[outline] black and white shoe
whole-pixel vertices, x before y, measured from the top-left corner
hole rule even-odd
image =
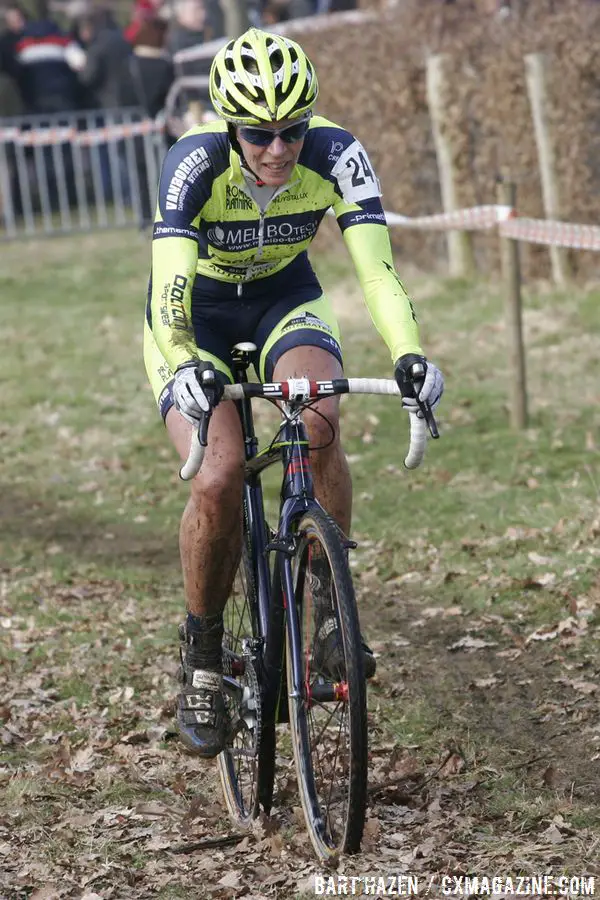
[[[182,688],[177,701],[177,725],[180,738],[187,750],[202,758],[214,758],[225,748],[229,727],[229,718],[224,696],[221,653],[222,624],[218,618],[205,633],[192,633],[183,624],[179,629],[181,666],[179,672],[179,678]]]
[[[182,677],[183,687],[178,697],[177,708],[177,725],[180,738],[187,749],[196,755],[207,759],[215,757],[224,750],[228,733],[229,721],[223,693],[223,677],[221,673],[189,668],[184,665],[182,669]]]

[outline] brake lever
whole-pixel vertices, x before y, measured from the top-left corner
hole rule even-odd
[[[422,413],[428,427],[430,434],[433,439],[438,439],[440,436],[436,420],[430,405],[428,401],[422,402],[417,400],[420,412]]]
[[[420,411],[428,427],[430,434],[433,439],[438,439],[440,436],[436,420],[431,407],[428,401],[420,401],[418,397],[423,387],[424,381],[424,370],[421,363],[416,363],[412,366],[411,373],[416,401]]]
[[[198,442],[202,447],[206,447],[208,443],[208,430],[210,421],[211,413],[209,412],[201,415],[198,426]]]

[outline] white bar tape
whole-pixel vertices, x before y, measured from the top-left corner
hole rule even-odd
[[[194,429],[192,433],[188,458],[182,466],[179,473],[181,480],[188,481],[192,479],[197,475],[201,468],[205,454],[206,448],[199,443],[197,431]]]
[[[395,380],[391,379],[377,378],[348,378],[349,393],[382,394],[383,395],[400,394],[399,388]]]
[[[409,449],[404,461],[405,467],[409,469],[417,468],[423,460],[425,453],[427,441],[427,426],[426,421],[418,416],[416,412],[409,412],[410,433]],[[395,380],[387,379],[355,379],[348,379],[350,393],[359,393],[400,395],[400,390]]]
[[[410,428],[410,435],[409,450],[404,460],[404,464],[407,469],[413,469],[419,466],[423,459],[425,454],[427,439],[427,425],[425,419],[418,416],[416,412],[409,412]]]

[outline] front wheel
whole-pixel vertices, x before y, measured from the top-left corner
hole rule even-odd
[[[245,539],[242,554],[232,591],[224,611],[223,659],[225,692],[231,723],[231,729],[226,748],[218,757],[218,767],[226,803],[231,818],[238,827],[249,828],[262,807],[265,812],[270,813],[275,773],[275,727],[273,722],[264,722],[261,696],[262,660],[263,649],[258,624],[256,586],[248,548]]]
[[[339,530],[331,518],[319,507],[313,507],[298,523],[298,543],[293,562],[294,595],[300,644],[295,651],[290,622],[287,629],[287,677],[292,741],[302,805],[311,840],[318,855],[324,860],[340,852],[357,852],[360,847],[366,810],[368,753],[366,687],[361,636],[353,586]]]

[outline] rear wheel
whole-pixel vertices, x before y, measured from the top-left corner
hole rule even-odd
[[[247,544],[245,540],[242,555],[232,591],[224,611],[223,661],[225,693],[232,725],[226,748],[218,757],[218,767],[227,808],[234,824],[247,829],[263,807],[268,814],[272,801],[275,765],[275,727],[273,722],[263,722],[261,695],[262,657],[263,647],[258,628],[257,615],[256,587]]]
[[[366,810],[368,750],[366,696],[362,643],[353,586],[338,527],[318,506],[301,518],[298,527],[298,547],[292,564],[301,647],[301,688],[297,697],[289,690],[290,722],[300,795],[311,840],[320,857],[326,859],[340,852],[356,852],[360,847]],[[293,686],[292,649],[288,627],[287,636],[287,687]]]

